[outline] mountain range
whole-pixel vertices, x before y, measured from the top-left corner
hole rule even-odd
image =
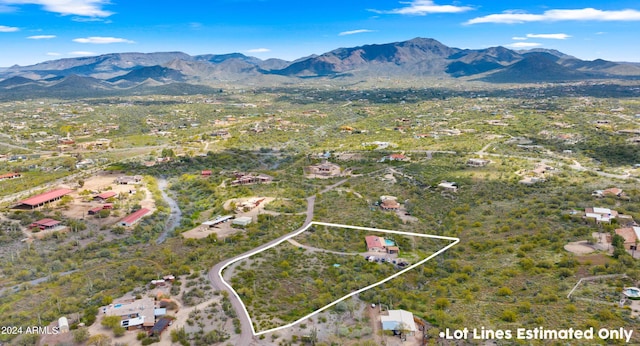
[[[205,88],[227,83],[258,85],[262,83],[274,84],[312,78],[367,78],[371,77],[416,78],[432,77],[482,81],[493,83],[520,83],[559,82],[598,79],[640,79],[640,64],[616,62],[601,60],[587,61],[578,59],[555,50],[539,49],[515,51],[500,46],[477,50],[453,48],[429,38],[415,38],[407,41],[382,44],[372,44],[349,48],[339,48],[323,54],[306,57],[291,61],[276,59],[263,60],[238,53],[217,55],[211,54],[193,56],[180,52],[136,53],[115,53],[89,57],[59,59],[28,66],[14,66],[0,70],[0,94],[40,96],[44,95],[63,96],[67,94],[88,95],[99,93],[142,92],[146,88],[171,85],[199,85]]]

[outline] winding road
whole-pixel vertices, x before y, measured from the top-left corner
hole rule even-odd
[[[235,344],[239,346],[249,346],[254,336],[252,330],[252,323],[235,291],[224,281],[219,273],[221,273],[222,269],[246,255],[267,248],[283,241],[292,234],[308,226],[311,222],[313,218],[313,213],[315,202],[315,195],[307,197],[307,215],[303,225],[299,228],[293,231],[249,251],[218,263],[208,272],[208,277],[215,289],[227,291],[229,294],[229,299],[240,321],[241,327],[241,333],[239,338]]]
[[[307,208],[305,222],[297,229],[280,237],[244,253],[223,261],[215,265],[208,273],[208,277],[214,289],[223,290],[229,292],[229,299],[240,321],[241,329],[240,337],[236,341],[236,346],[249,346],[254,339],[252,324],[251,320],[242,304],[240,299],[237,294],[221,277],[222,270],[230,264],[246,256],[282,242],[293,234],[300,231],[308,226],[313,221],[314,210],[316,195],[307,197]],[[348,178],[329,186],[319,192],[321,194],[326,192],[346,182]]]

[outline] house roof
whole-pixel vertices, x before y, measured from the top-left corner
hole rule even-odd
[[[142,208],[131,214],[122,219],[121,222],[131,224],[137,221],[144,216],[150,212],[150,210],[146,208]]]
[[[33,225],[40,226],[49,227],[53,227],[61,223],[60,221],[48,218],[46,218],[34,222]]]
[[[615,229],[615,233],[623,237],[625,241],[623,242],[628,243],[630,243],[635,244],[636,240],[640,240],[640,227],[631,227],[627,228]]]
[[[106,191],[108,192],[104,192],[99,194],[94,198],[107,199],[113,197],[114,197],[118,194],[116,192],[112,191]]]
[[[593,209],[593,213],[600,214],[606,214],[610,215],[612,214],[612,210],[607,208],[594,207]]]
[[[384,238],[376,236],[370,235],[365,237],[366,245],[368,249],[371,248],[384,248]]]
[[[381,320],[383,328],[383,330],[399,330],[404,329],[408,330],[412,332],[416,332],[417,330],[413,317],[413,315],[411,312],[403,310],[388,310],[389,316],[381,316]]]
[[[385,199],[387,200],[383,200],[381,204],[381,207],[385,209],[396,209],[400,207],[399,203],[395,200],[389,199]]]
[[[61,197],[74,191],[73,190],[67,189],[61,188],[63,189],[58,189],[54,190],[38,195],[29,198],[21,201],[20,200],[19,204],[23,204],[31,206],[36,206],[50,201]]]
[[[12,178],[21,176],[21,174],[19,173],[5,173],[0,175],[0,180],[3,179]]]
[[[94,213],[101,212],[99,211],[103,210],[103,206],[99,206],[89,209],[89,212],[93,212]]]
[[[623,190],[619,188],[610,188],[605,190],[604,191],[603,189],[602,194],[605,195],[609,194],[618,196],[619,195],[623,192]]]

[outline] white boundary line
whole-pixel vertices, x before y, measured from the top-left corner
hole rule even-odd
[[[382,284],[426,262],[457,244],[460,240],[460,238],[406,232],[347,225],[319,222],[311,222],[304,228],[263,249],[257,250],[246,254],[229,263],[218,271],[218,274],[221,279],[223,284],[230,290],[239,301],[247,318],[249,319],[253,335],[256,336],[280,330],[291,327],[302,321],[307,319],[335,305],[340,302],[367,290]],[[289,239],[294,237],[304,232],[313,225],[318,225],[353,229],[410,236],[448,240],[452,241],[452,243],[439,250],[428,257],[380,281],[353,292],[289,324],[264,331],[256,333],[252,320],[244,303],[232,286],[223,279],[222,272],[227,266],[274,247]]]

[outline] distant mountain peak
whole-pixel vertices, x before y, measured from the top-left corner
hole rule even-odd
[[[538,48],[529,50],[515,51],[501,46],[482,49],[461,49],[448,46],[433,38],[416,37],[406,41],[370,44],[353,47],[338,48],[319,55],[312,55],[291,61],[276,59],[263,60],[240,53],[190,55],[180,52],[135,53],[112,53],[94,56],[52,60],[29,66],[14,66],[0,71],[0,90],[11,90],[13,94],[42,95],[59,92],[63,95],[85,95],[89,91],[109,90],[113,93],[142,92],[140,88],[153,86],[155,90],[173,91],[191,85],[214,85],[218,83],[238,82],[256,85],[264,82],[273,85],[285,81],[291,83],[304,78],[356,78],[360,80],[383,77],[410,78],[420,78],[424,76],[436,76],[440,78],[465,78],[497,83],[524,83],[548,81],[569,81],[600,78],[640,78],[640,64],[612,62],[600,59],[584,61],[555,50]]]

